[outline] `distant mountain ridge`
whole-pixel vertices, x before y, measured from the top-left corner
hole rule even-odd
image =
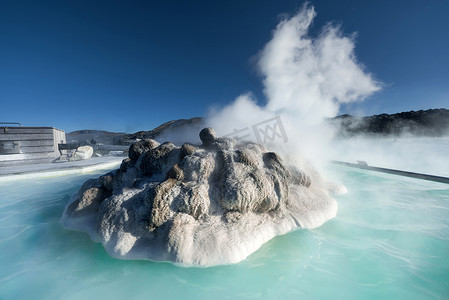
[[[436,137],[449,135],[449,110],[441,108],[442,109],[434,109],[404,112],[393,114],[382,114],[363,117],[359,117],[345,114],[329,120],[337,129],[338,135],[346,137],[350,137],[359,135],[382,136],[397,136],[404,135],[423,136]]]
[[[86,143],[91,143],[93,140],[95,143],[110,144],[108,145],[118,144],[119,138],[126,133],[108,132],[110,131],[85,129],[83,130],[79,130],[71,132],[66,134],[66,138],[67,142],[71,142]]]
[[[398,136],[406,134],[416,136],[429,136],[433,137],[449,135],[449,110],[440,108],[442,109],[434,109],[404,112],[393,114],[382,114],[362,117],[345,114],[328,120],[337,130],[337,135],[341,137],[350,137],[362,135],[373,136]],[[149,131],[140,131],[130,134],[96,130],[79,130],[67,134],[67,141],[77,141],[82,143],[95,141],[96,143],[100,143],[112,145],[129,145],[137,140],[148,139],[154,139],[164,142],[166,137],[170,137],[169,139],[174,142],[182,143],[187,134],[196,133],[206,126],[204,118],[198,117],[188,119],[181,119],[169,121]]]
[[[125,133],[120,133],[98,130],[85,129],[71,132],[66,134],[66,138],[67,142],[86,144],[94,144],[99,143],[111,145],[129,145],[139,140],[146,139],[154,139],[162,141],[165,137],[169,135],[171,141],[177,142],[183,138],[187,134],[191,132],[199,132],[204,126],[204,119],[200,117],[196,117],[188,119],[181,119],[169,121],[149,131],[140,131],[131,134]]]

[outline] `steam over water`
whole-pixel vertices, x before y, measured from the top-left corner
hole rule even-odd
[[[274,145],[277,149],[285,154],[296,154],[300,153],[316,164],[321,164],[330,155],[328,144],[334,132],[326,124],[324,119],[336,116],[342,103],[361,101],[379,89],[379,85],[357,60],[354,53],[354,36],[345,36],[338,27],[329,24],[322,29],[320,35],[313,37],[308,34],[316,14],[314,8],[304,4],[302,10],[292,17],[281,21],[273,32],[272,38],[265,46],[259,55],[258,66],[263,79],[266,102],[263,106],[257,105],[251,94],[241,95],[230,105],[219,111],[212,112],[209,119],[210,125],[220,134],[230,133],[234,130],[253,125],[277,115],[281,117],[288,139],[288,144]]]
[[[348,194],[336,197],[339,204],[339,212],[336,218],[313,230],[300,230],[273,239],[239,264],[206,268],[183,268],[167,263],[119,260],[110,257],[100,244],[92,242],[86,233],[65,230],[59,222],[64,207],[72,194],[76,192],[84,181],[101,174],[75,175],[43,179],[4,181],[0,183],[0,299],[91,299],[95,298],[126,299],[209,299],[240,298],[291,299],[303,298],[324,299],[336,298],[355,299],[444,299],[449,295],[447,276],[449,272],[449,189],[447,185],[334,166],[331,174],[337,174],[350,190]]]
[[[449,144],[449,136],[434,138],[427,137],[371,138],[361,137],[341,140],[333,142],[333,159],[354,162],[357,160],[363,160],[374,166],[403,170],[440,176],[449,177],[449,158],[448,154]]]

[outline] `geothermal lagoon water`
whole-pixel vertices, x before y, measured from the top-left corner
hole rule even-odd
[[[449,298],[449,185],[429,182],[337,166],[332,166],[331,175],[337,176],[348,187],[349,193],[335,197],[339,206],[337,217],[314,230],[299,230],[274,238],[239,264],[202,268],[184,268],[172,264],[143,261],[118,260],[109,256],[100,244],[92,242],[87,234],[64,229],[60,223],[60,217],[71,195],[76,192],[85,180],[96,177],[106,172],[45,178],[2,180],[0,184],[0,299],[104,299],[211,299],[233,298],[296,299],[302,297],[308,299],[344,298],[349,299],[434,299]]]

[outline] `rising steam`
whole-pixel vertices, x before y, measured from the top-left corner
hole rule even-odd
[[[289,140],[288,145],[276,145],[279,151],[286,151],[290,154],[299,151],[308,158],[315,161],[323,161],[325,145],[333,133],[325,123],[324,119],[336,116],[339,111],[340,104],[363,100],[368,96],[379,89],[379,85],[370,74],[365,72],[363,66],[357,62],[354,52],[354,36],[344,36],[339,27],[331,24],[326,25],[318,36],[314,37],[309,36],[309,29],[316,14],[314,7],[305,4],[301,10],[293,17],[281,21],[274,30],[272,38],[260,53],[257,64],[263,79],[265,96],[267,100],[265,106],[258,106],[250,93],[239,96],[232,104],[219,111],[211,112],[208,123],[221,135],[229,134],[236,130],[245,128],[274,116],[280,116]]]

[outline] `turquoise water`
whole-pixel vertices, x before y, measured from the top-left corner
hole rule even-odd
[[[96,177],[99,173],[0,182],[0,299],[110,299],[232,299],[236,298],[247,299],[261,298],[270,299],[449,299],[449,185],[404,178],[341,167],[333,167],[332,174],[341,174],[341,181],[349,188],[349,194],[337,197],[339,208],[337,217],[316,230],[299,230],[273,239],[240,264],[205,268],[182,268],[169,263],[157,263],[149,261],[128,261],[113,259],[107,255],[101,245],[91,241],[87,234],[66,230],[58,223],[65,204],[86,179]]]

